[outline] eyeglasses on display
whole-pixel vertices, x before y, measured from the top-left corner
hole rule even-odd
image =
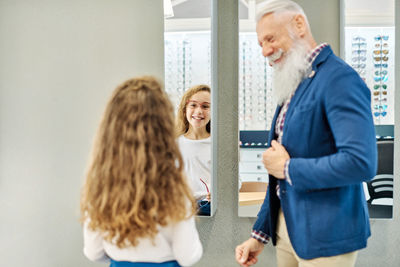
[[[354,68],[358,69],[362,69],[366,67],[366,64],[364,63],[359,63],[357,64],[352,64],[351,66]]]
[[[383,61],[381,60],[385,61],[388,61],[389,58],[386,56],[382,56],[384,57],[374,57],[374,60],[377,61]]]
[[[385,84],[380,85],[376,84],[375,83],[374,88],[375,90],[379,90],[377,89],[381,88],[385,90],[387,89],[387,85]]]
[[[356,50],[352,50],[352,54],[356,56],[358,55],[359,56],[365,56],[367,51],[368,50],[362,49],[358,49]]]
[[[379,109],[384,110],[386,110],[388,106],[389,105],[383,104],[385,105],[374,105],[374,109],[379,110]]]
[[[352,47],[361,48],[366,48],[367,47],[367,43],[365,42],[360,42],[356,43],[352,43]]]
[[[374,91],[373,94],[376,96],[381,94],[382,95],[387,95],[387,91],[380,91],[382,92],[378,91]]]
[[[353,57],[352,60],[353,62],[362,61],[366,61],[366,57],[364,56],[355,56],[357,57]]]
[[[390,38],[389,37],[388,35],[379,35],[374,37],[375,41],[379,41],[382,40],[386,41]]]
[[[388,71],[386,70],[382,71],[375,71],[375,75],[379,76],[380,75],[387,75],[388,73]]]
[[[387,102],[387,98],[383,98],[375,97],[374,100],[376,102]]]
[[[386,56],[389,52],[390,51],[386,49],[384,50],[373,50],[373,53],[376,55],[385,54]]]
[[[375,46],[377,48],[386,47],[384,48],[388,47],[388,43],[375,43],[374,47]]]
[[[388,78],[388,76],[380,76],[378,77],[374,77],[374,81],[377,82],[382,81],[383,82],[387,82]]]
[[[374,116],[377,117],[382,116],[383,117],[387,115],[387,112],[385,111],[381,112],[374,112]]]
[[[377,64],[374,64],[374,67],[377,68],[387,68],[388,66],[388,64],[386,63],[381,63]]]
[[[353,41],[361,41],[365,42],[367,40],[363,37],[359,36],[355,36],[354,38],[353,36]]]

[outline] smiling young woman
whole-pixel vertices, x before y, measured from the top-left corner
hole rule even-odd
[[[190,182],[191,188],[198,204],[198,215],[210,215],[210,205],[211,197],[209,188],[211,184],[211,151],[210,120],[211,112],[210,87],[206,85],[197,85],[186,91],[182,98],[178,109],[177,122],[177,135],[179,147],[183,157],[185,173]]]

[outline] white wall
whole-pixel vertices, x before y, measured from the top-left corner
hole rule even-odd
[[[380,1],[372,0],[344,0],[343,2],[345,6],[346,24],[348,26],[370,26],[374,27],[379,26],[393,26],[395,22],[395,17],[394,19],[395,11],[395,0],[378,0]]]
[[[79,221],[79,196],[91,143],[106,102],[112,90],[127,78],[144,74],[153,74],[163,79],[163,15],[162,0],[0,0],[0,232],[0,266],[24,266],[40,267],[69,266],[94,266],[82,255],[82,236]]]

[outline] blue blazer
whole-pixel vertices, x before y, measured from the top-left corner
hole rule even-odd
[[[298,256],[305,259],[338,255],[366,247],[367,239],[370,235],[369,215],[361,182],[369,180],[376,174],[377,162],[376,138],[371,109],[371,96],[370,91],[360,77],[349,65],[333,54],[332,49],[328,46],[322,50],[313,63],[310,75],[300,83],[292,99],[287,112],[284,125],[282,143],[290,155],[289,174],[293,185],[284,180],[280,180],[270,175],[267,194],[252,230],[261,231],[270,236],[274,245],[276,245],[276,230],[278,213],[280,206],[284,214],[291,243]],[[281,107],[278,106],[272,123],[268,144],[275,138],[275,123]],[[280,199],[276,196],[276,184],[280,185]]]

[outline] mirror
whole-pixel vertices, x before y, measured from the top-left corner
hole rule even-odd
[[[265,194],[268,183],[268,174],[261,161],[262,155],[267,145],[268,132],[274,115],[276,104],[273,100],[272,95],[271,79],[272,69],[269,65],[265,57],[262,56],[255,29],[256,2],[261,2],[249,0],[250,1],[239,1],[239,107],[240,152],[239,171],[239,209],[238,213],[240,217],[255,217],[258,212],[265,197]]]
[[[380,2],[357,0],[343,0],[341,4],[343,22],[342,58],[355,68],[371,90],[371,106],[377,138],[376,137],[379,157],[377,176],[370,182],[363,184],[371,218],[391,218],[393,202],[393,153],[394,127],[394,38],[394,0],[385,0]],[[267,137],[276,105],[273,101],[272,96],[271,77],[272,69],[261,54],[255,31],[255,22],[256,6],[260,1],[239,1],[239,14],[240,18],[239,31],[239,104],[240,151],[239,172],[239,217],[256,217],[265,196],[265,188],[268,183],[268,175],[261,161],[263,152],[267,144]]]
[[[393,175],[394,111],[395,77],[394,67],[395,51],[394,0],[383,0],[378,2],[370,0],[344,0],[344,36],[344,54],[344,58],[360,75],[371,90],[371,105],[377,137],[378,157],[378,168],[377,175],[370,181],[363,184],[369,211],[370,218],[392,218],[393,196]]]
[[[211,108],[211,95],[210,91],[211,81],[211,1],[201,1],[190,0],[186,1],[164,1],[165,19],[164,39],[165,71],[165,88],[175,108],[178,122],[177,140],[183,157],[185,171],[199,208],[198,215],[208,216],[214,214],[215,210],[212,199],[213,199],[214,182],[211,176],[211,165],[212,141],[210,128]]]

